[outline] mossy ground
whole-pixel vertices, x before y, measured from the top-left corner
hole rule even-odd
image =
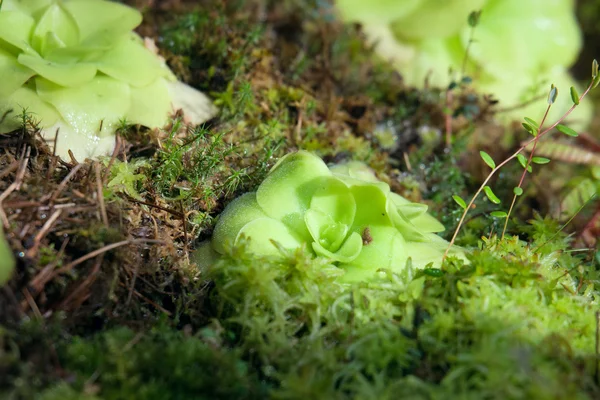
[[[477,247],[468,266],[449,262],[443,270],[407,271],[401,276],[388,273],[376,282],[347,289],[336,285],[328,264],[308,259],[300,252],[288,255],[286,262],[251,259],[240,245],[210,271],[199,271],[188,254],[201,241],[209,237],[217,214],[237,195],[256,188],[278,157],[300,148],[314,151],[330,163],[352,158],[367,162],[394,190],[416,201],[426,200],[451,233],[461,209],[449,199],[453,194],[468,195],[485,170],[476,153],[484,148],[500,158],[517,140],[495,147],[501,137],[514,137],[493,122],[493,101],[466,90],[459,92],[450,119],[442,90],[417,91],[403,86],[399,73],[373,56],[356,27],[339,24],[328,1],[204,1],[135,2],[146,14],[140,33],[155,38],[165,59],[181,79],[210,94],[221,109],[220,115],[200,128],[185,127],[176,115],[168,128],[156,133],[125,124],[119,131],[120,145],[113,156],[96,162],[56,159],[36,135],[35,123],[24,114],[24,129],[0,140],[0,192],[7,193],[1,204],[11,226],[5,232],[18,260],[17,274],[0,293],[0,397],[57,399],[320,398],[475,398],[599,398],[596,311],[599,263],[594,250],[574,252],[558,222],[534,216],[534,210],[551,211],[553,193],[542,192],[543,183],[533,181],[510,227],[511,238],[499,242],[494,234],[502,227],[487,213],[495,207],[487,201],[479,200],[459,243]],[[493,183],[498,195],[507,200],[519,170],[510,168]],[[444,136],[447,121],[454,132],[452,150],[445,150]],[[21,184],[17,191],[6,192],[12,182]],[[568,227],[579,235],[583,224]]]

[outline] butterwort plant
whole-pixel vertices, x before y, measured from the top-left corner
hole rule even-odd
[[[364,163],[352,162],[328,167],[320,158],[306,151],[297,151],[281,158],[255,192],[246,193],[230,203],[220,216],[210,241],[203,244],[197,254],[197,260],[202,266],[210,265],[243,240],[247,241],[247,251],[258,257],[278,257],[283,255],[281,249],[290,250],[304,248],[316,257],[323,257],[346,272],[340,280],[347,282],[373,279],[380,268],[399,272],[406,267],[409,257],[414,267],[440,266],[448,242],[434,233],[444,231],[444,226],[427,212],[427,205],[412,202],[391,191],[389,185],[378,180],[373,172]],[[464,257],[462,250],[452,246],[451,254]]]
[[[344,20],[361,23],[366,34],[375,45],[378,54],[395,65],[409,85],[422,87],[427,84],[443,88],[456,79],[465,78],[481,93],[492,93],[506,111],[497,116],[509,120],[519,120],[523,114],[529,114],[538,110],[544,102],[547,85],[552,81],[559,87],[578,86],[568,72],[569,68],[576,60],[582,45],[582,35],[575,13],[575,2],[571,0],[407,0],[400,1],[384,0],[362,1],[358,0],[335,0]],[[559,98],[549,118],[559,118],[570,106],[568,99]],[[578,128],[583,126],[591,119],[592,107],[586,104],[577,113]],[[449,76],[449,69],[455,72]]]
[[[20,116],[24,110],[36,121],[47,139],[53,139],[58,129],[57,154],[65,156],[70,148],[76,157],[84,158],[110,152],[114,145],[114,132],[117,126],[124,121],[149,127],[162,127],[167,121],[169,113],[190,103],[197,109],[212,106],[202,94],[178,81],[162,59],[156,55],[149,43],[131,31],[142,22],[142,14],[135,9],[112,1],[96,0],[2,0],[0,6],[0,134],[13,131],[22,124]],[[197,113],[191,113],[190,122],[199,122]]]

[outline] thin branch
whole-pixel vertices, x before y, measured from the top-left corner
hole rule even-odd
[[[465,208],[448,246],[445,251],[442,260],[446,259],[450,250],[451,249],[464,222],[467,214],[477,198],[489,181],[496,173],[500,169],[509,162],[514,159],[532,143],[540,139],[552,130],[571,114],[573,110],[578,106],[574,103],[565,114],[555,122],[535,137],[524,143],[524,145],[517,150],[510,156],[495,167],[488,175],[468,204]],[[595,78],[591,82],[583,93],[579,98],[579,102],[581,102],[595,84]]]

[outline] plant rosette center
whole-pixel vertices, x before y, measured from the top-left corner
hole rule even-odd
[[[256,192],[246,193],[230,203],[221,215],[215,227],[212,239],[199,249],[197,260],[202,265],[209,265],[221,256],[227,253],[227,249],[238,244],[242,238],[248,238],[248,251],[258,257],[282,257],[281,248],[292,250],[304,247],[316,256],[325,258],[346,272],[340,280],[348,282],[363,280],[375,276],[378,269],[387,269],[399,272],[405,267],[408,259],[418,268],[433,264],[439,266],[448,243],[434,233],[444,230],[443,225],[427,213],[427,205],[412,202],[392,192],[387,184],[378,180],[372,171],[362,163],[354,162],[329,168],[320,158],[302,150],[285,156],[274,166]],[[453,248],[452,255],[464,256],[460,248]]]

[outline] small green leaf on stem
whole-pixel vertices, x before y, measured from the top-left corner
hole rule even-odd
[[[595,58],[592,63],[592,78],[594,78],[594,79],[599,75],[598,70],[599,72],[599,65],[597,60]]]
[[[520,187],[514,187],[513,191],[516,196],[521,196],[523,193],[523,189]]]
[[[476,27],[478,24],[480,16],[482,11],[480,10],[476,11],[473,11],[469,14],[468,19],[468,25],[472,28]]]
[[[532,171],[532,169],[530,165],[528,165],[527,160],[527,158],[521,154],[519,154],[518,153],[517,158],[522,167],[531,173]]]
[[[595,89],[600,83],[600,75],[597,75],[593,80],[592,85],[592,89]]]
[[[483,160],[490,168],[494,169],[496,166],[496,165],[494,161],[490,155],[484,151],[480,151],[480,155]]]
[[[504,211],[494,211],[490,213],[491,216],[495,218],[503,218],[507,217],[508,214]]]
[[[564,125],[560,124],[559,123],[556,127],[557,130],[562,133],[572,137],[577,137],[578,135],[578,133],[574,130]]]
[[[497,197],[489,186],[485,186],[484,189],[484,191],[487,197],[492,203],[496,204],[500,204],[501,202],[501,200]]]
[[[573,86],[571,86],[570,91],[571,98],[573,102],[575,105],[579,105],[580,101],[579,95],[575,87]]]
[[[522,125],[533,137],[537,136],[537,129],[533,126],[527,123],[523,122]]]
[[[543,157],[532,157],[532,160],[530,160],[534,163],[542,165],[542,164],[546,164],[550,162],[550,159]]]
[[[539,129],[539,124],[534,120],[528,117],[525,117],[524,119],[526,122],[528,124],[535,128],[536,130]]]
[[[452,197],[455,202],[462,208],[465,209],[467,208],[467,204],[466,203],[461,197],[457,195],[453,195]]]
[[[551,89],[548,96],[548,104],[552,104],[556,101],[558,93],[558,91],[557,87],[552,84],[551,87]]]

